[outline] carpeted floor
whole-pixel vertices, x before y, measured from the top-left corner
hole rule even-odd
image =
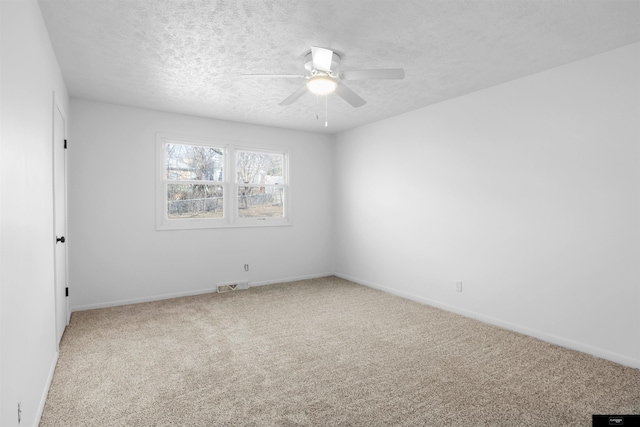
[[[62,340],[59,359],[40,426],[490,426],[591,426],[591,414],[640,414],[640,371],[547,343],[333,277],[294,282],[222,294],[212,294],[74,313]]]

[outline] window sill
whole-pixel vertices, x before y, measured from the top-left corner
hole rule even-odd
[[[195,229],[222,229],[245,228],[268,227],[283,227],[292,226],[291,221],[286,219],[270,219],[266,218],[262,220],[260,219],[243,220],[241,219],[231,222],[224,220],[198,219],[165,220],[160,223],[156,224],[156,231],[188,230]]]

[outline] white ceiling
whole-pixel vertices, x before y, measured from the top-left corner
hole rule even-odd
[[[223,0],[40,0],[39,3],[71,97],[235,121],[322,132],[335,133],[482,89],[635,42],[640,41],[640,1],[632,0]],[[273,73],[304,74],[303,54],[313,45],[330,48],[342,53],[341,69],[405,68],[405,80],[375,80],[346,82],[349,87],[369,102],[356,109],[334,94],[328,97],[328,128],[324,128],[325,100],[308,93],[290,106],[277,105],[305,82],[299,79],[240,77],[244,73]]]

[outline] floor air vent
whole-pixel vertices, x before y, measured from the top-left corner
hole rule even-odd
[[[249,286],[248,282],[238,282],[236,283],[220,285],[217,286],[217,293],[221,293],[240,290],[245,290],[249,288]]]

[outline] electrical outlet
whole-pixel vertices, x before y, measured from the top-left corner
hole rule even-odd
[[[22,412],[21,407],[21,402],[18,402],[17,409],[17,414],[18,426],[21,422],[21,416]]]
[[[244,267],[244,271],[248,272],[249,270],[249,264],[245,264]]]
[[[456,291],[458,292],[462,292],[462,281],[458,281],[457,283],[456,281]]]

